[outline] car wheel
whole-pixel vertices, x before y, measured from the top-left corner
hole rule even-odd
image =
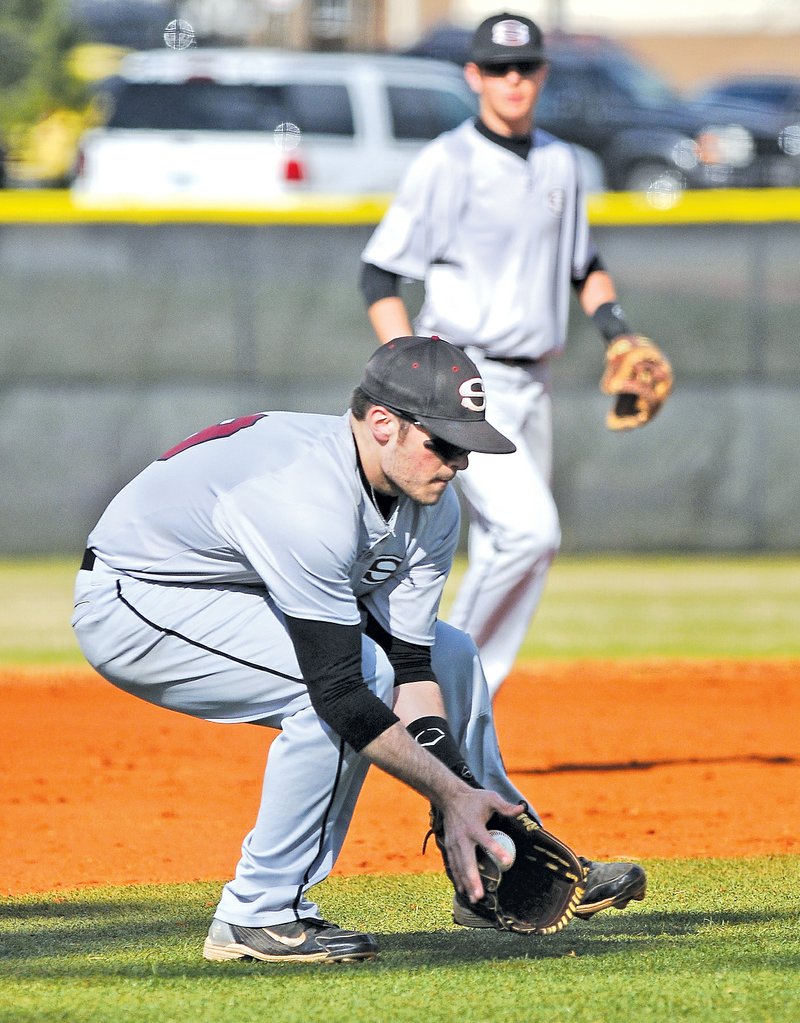
[[[646,161],[631,165],[626,173],[624,186],[627,191],[663,194],[664,196],[675,195],[681,192],[685,187],[685,179],[678,169],[669,165],[652,161]]]

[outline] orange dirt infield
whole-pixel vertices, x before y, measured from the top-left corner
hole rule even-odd
[[[496,720],[507,768],[515,783],[529,796],[548,826],[584,854],[599,858],[743,856],[800,852],[800,662],[652,661],[547,663],[516,671],[496,699]],[[6,738],[0,753],[2,828],[0,835],[0,894],[10,895],[102,884],[176,882],[229,878],[256,810],[270,730],[210,724],[152,707],[114,689],[90,671],[22,669],[0,672],[0,697]],[[435,847],[421,854],[428,809],[420,797],[373,768],[368,778],[336,873],[427,871],[441,869]]]

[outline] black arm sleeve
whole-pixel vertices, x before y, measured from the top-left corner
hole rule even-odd
[[[419,681],[431,681],[438,682],[431,665],[431,648],[406,642],[393,636],[384,629],[371,614],[367,613],[366,635],[375,641],[385,652],[395,672],[395,685]]]
[[[368,308],[376,302],[386,297],[396,297],[399,293],[399,285],[400,279],[399,275],[383,269],[373,264],[362,262],[359,285],[365,302]]]
[[[361,630],[359,625],[351,626],[286,617],[286,624],[313,707],[318,716],[348,743],[357,752],[399,720],[392,710],[373,694],[364,681],[361,669]]]

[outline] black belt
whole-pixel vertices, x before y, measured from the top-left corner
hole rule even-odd
[[[84,553],[80,567],[80,569],[90,571],[93,569],[96,559],[95,552],[91,549],[87,548]]]
[[[488,361],[497,362],[512,367],[525,369],[533,367],[542,362],[542,358],[516,358],[485,355],[484,358]]]

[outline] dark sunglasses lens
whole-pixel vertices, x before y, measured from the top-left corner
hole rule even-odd
[[[518,63],[509,63],[489,65],[484,68],[484,73],[491,77],[505,77],[510,71],[515,70],[523,77],[531,76],[537,70],[540,65],[533,62],[522,62]]]
[[[424,442],[424,447],[433,452],[445,462],[455,461],[469,454],[469,450],[454,445],[437,437],[432,437]]]
[[[423,446],[434,453],[444,461],[449,462],[458,460],[470,453],[470,449],[464,449],[432,435],[423,442]],[[396,415],[410,422],[421,429],[426,430],[415,416],[409,413],[390,406],[384,406]]]

